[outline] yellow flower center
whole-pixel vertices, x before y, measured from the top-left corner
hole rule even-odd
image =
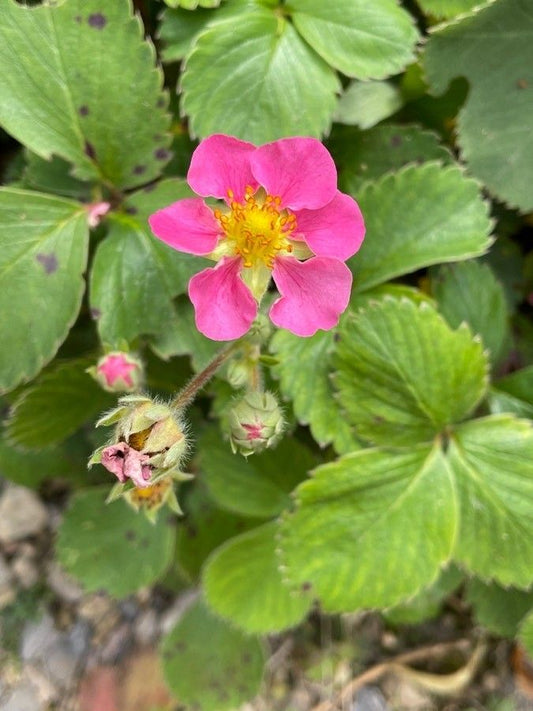
[[[274,258],[281,253],[289,254],[294,250],[290,240],[290,235],[296,231],[296,217],[287,210],[280,210],[281,198],[268,195],[261,189],[255,195],[253,187],[247,186],[243,203],[233,200],[233,192],[228,189],[228,195],[231,201],[229,212],[225,213],[218,209],[213,212],[221,226],[234,254],[242,257],[244,267],[253,267],[262,263],[272,270]]]

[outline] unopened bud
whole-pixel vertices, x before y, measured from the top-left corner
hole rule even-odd
[[[113,351],[100,358],[96,365],[86,371],[100,384],[102,388],[110,392],[134,392],[140,388],[143,378],[143,366],[141,361],[130,354],[118,351]]]
[[[161,477],[170,476],[176,480],[189,478],[178,469],[187,450],[187,443],[184,424],[176,412],[166,405],[155,402],[148,397],[140,395],[131,395],[120,398],[118,407],[101,418],[97,425],[115,425],[115,434],[112,442],[96,451],[90,460],[89,465],[99,462],[118,478],[119,483],[124,485],[120,492],[125,491],[125,485],[130,482],[139,489],[151,488]]]
[[[251,391],[232,407],[229,414],[230,434],[230,441],[234,452],[239,452],[245,457],[276,445],[280,439],[284,428],[284,421],[282,413],[275,396],[269,392]]]

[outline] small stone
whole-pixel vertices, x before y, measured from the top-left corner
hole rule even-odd
[[[120,614],[117,604],[106,595],[102,593],[96,593],[84,598],[81,602],[78,608],[78,615],[92,624],[94,632],[93,642],[97,645],[104,643],[107,638],[113,631],[116,627],[120,619]]]
[[[11,571],[5,562],[2,556],[0,556],[0,610],[9,605],[14,601],[16,594],[13,584],[13,579]]]
[[[48,522],[48,513],[46,508],[34,492],[24,487],[11,485],[6,487],[0,501],[0,543],[11,543],[39,533],[45,528]]]
[[[57,562],[53,561],[47,566],[47,582],[52,591],[63,601],[69,603],[77,603],[83,598],[83,590],[76,580],[66,573]]]
[[[361,689],[357,695],[349,711],[389,711],[389,707],[381,691],[376,687],[366,686]]]
[[[114,665],[121,661],[131,649],[133,640],[133,635],[131,626],[127,623],[123,623],[112,631],[109,635],[105,643],[99,651],[100,662],[105,665]]]
[[[69,688],[75,680],[78,669],[88,650],[89,642],[89,627],[87,623],[80,625],[80,623],[67,632],[59,632],[55,627],[53,620],[49,614],[45,614],[38,623],[29,623],[25,626],[22,637],[21,656],[24,661],[30,663],[44,674],[45,678],[54,686],[64,690]]]
[[[22,553],[15,556],[11,563],[11,569],[21,587],[25,589],[29,589],[37,583],[39,579],[39,571],[35,562],[33,555],[22,552]]]
[[[38,693],[34,686],[28,681],[23,681],[14,688],[6,699],[4,703],[0,703],[0,711],[44,711],[47,706],[47,704],[39,699]]]
[[[146,646],[152,644],[157,638],[159,630],[159,625],[157,616],[154,610],[148,609],[142,613],[136,621],[134,633],[137,643],[142,646]]]

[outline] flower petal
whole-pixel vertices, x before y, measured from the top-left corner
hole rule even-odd
[[[241,257],[231,258],[224,257],[214,268],[206,269],[194,276],[189,283],[189,296],[195,308],[195,319],[198,330],[212,340],[232,340],[238,338],[247,332],[257,313],[257,305],[250,292],[239,276],[242,265]]]
[[[337,187],[337,176],[335,164],[327,149],[317,139],[311,138],[294,137],[279,140],[260,147],[252,154],[250,161],[253,174],[261,186],[265,188],[268,194],[281,197],[281,207],[288,207],[295,210],[306,208],[311,209],[321,208],[334,198]]]
[[[123,483],[127,480],[127,476],[124,471],[124,467],[125,453],[129,450],[129,446],[124,442],[118,442],[117,444],[111,445],[104,448],[101,453],[101,463],[107,470],[116,475],[119,481]]]
[[[339,260],[323,257],[314,257],[304,263],[290,257],[279,257],[275,259],[272,275],[282,297],[271,306],[270,317],[277,326],[287,329],[299,336],[311,336],[319,329],[329,330],[337,324],[340,315],[348,305],[352,281],[352,274],[346,265]]]
[[[317,210],[301,210],[296,213],[297,223],[297,232],[317,256],[335,258],[343,261],[355,254],[362,244],[365,233],[365,227],[362,214],[355,200],[348,195],[337,191],[335,197],[325,206]]]
[[[148,221],[153,232],[160,240],[177,250],[196,255],[206,255],[213,251],[222,232],[221,228],[213,213],[200,198],[187,198],[176,202],[156,212],[150,216]]]
[[[189,184],[196,193],[205,197],[210,196],[228,201],[228,189],[233,190],[234,200],[242,201],[245,194],[245,188],[249,185],[256,189],[258,185],[252,174],[250,166],[250,157],[256,149],[254,145],[223,134],[215,134],[203,140],[195,150],[192,156],[187,178]]]
[[[145,488],[150,486],[149,480],[150,480],[152,472],[151,467],[146,463],[150,457],[146,454],[142,454],[136,450],[130,447],[125,453],[124,466],[124,473],[127,478],[130,478],[135,485],[140,488]]]

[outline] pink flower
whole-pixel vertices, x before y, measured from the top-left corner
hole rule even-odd
[[[150,481],[152,473],[152,467],[147,463],[150,458],[148,454],[143,454],[132,448],[125,442],[118,442],[117,444],[111,445],[104,448],[101,453],[101,463],[109,471],[117,476],[119,482],[123,483],[130,479],[132,480],[136,487],[143,488],[150,486]]]
[[[197,194],[222,200],[226,203],[213,210],[199,198],[183,199],[153,214],[148,221],[156,237],[178,250],[211,258],[219,263],[213,268],[207,268],[193,277],[189,284],[189,295],[194,306],[198,330],[213,340],[233,340],[245,334],[257,314],[258,305],[272,277],[280,294],[268,313],[274,323],[300,336],[311,336],[319,329],[330,329],[336,325],[349,300],[353,276],[344,262],[360,248],[365,232],[363,217],[356,202],[349,196],[338,191],[335,165],[326,148],[317,139],[297,137],[282,139],[259,147],[219,133],[202,141],[193,154],[187,180]]]

